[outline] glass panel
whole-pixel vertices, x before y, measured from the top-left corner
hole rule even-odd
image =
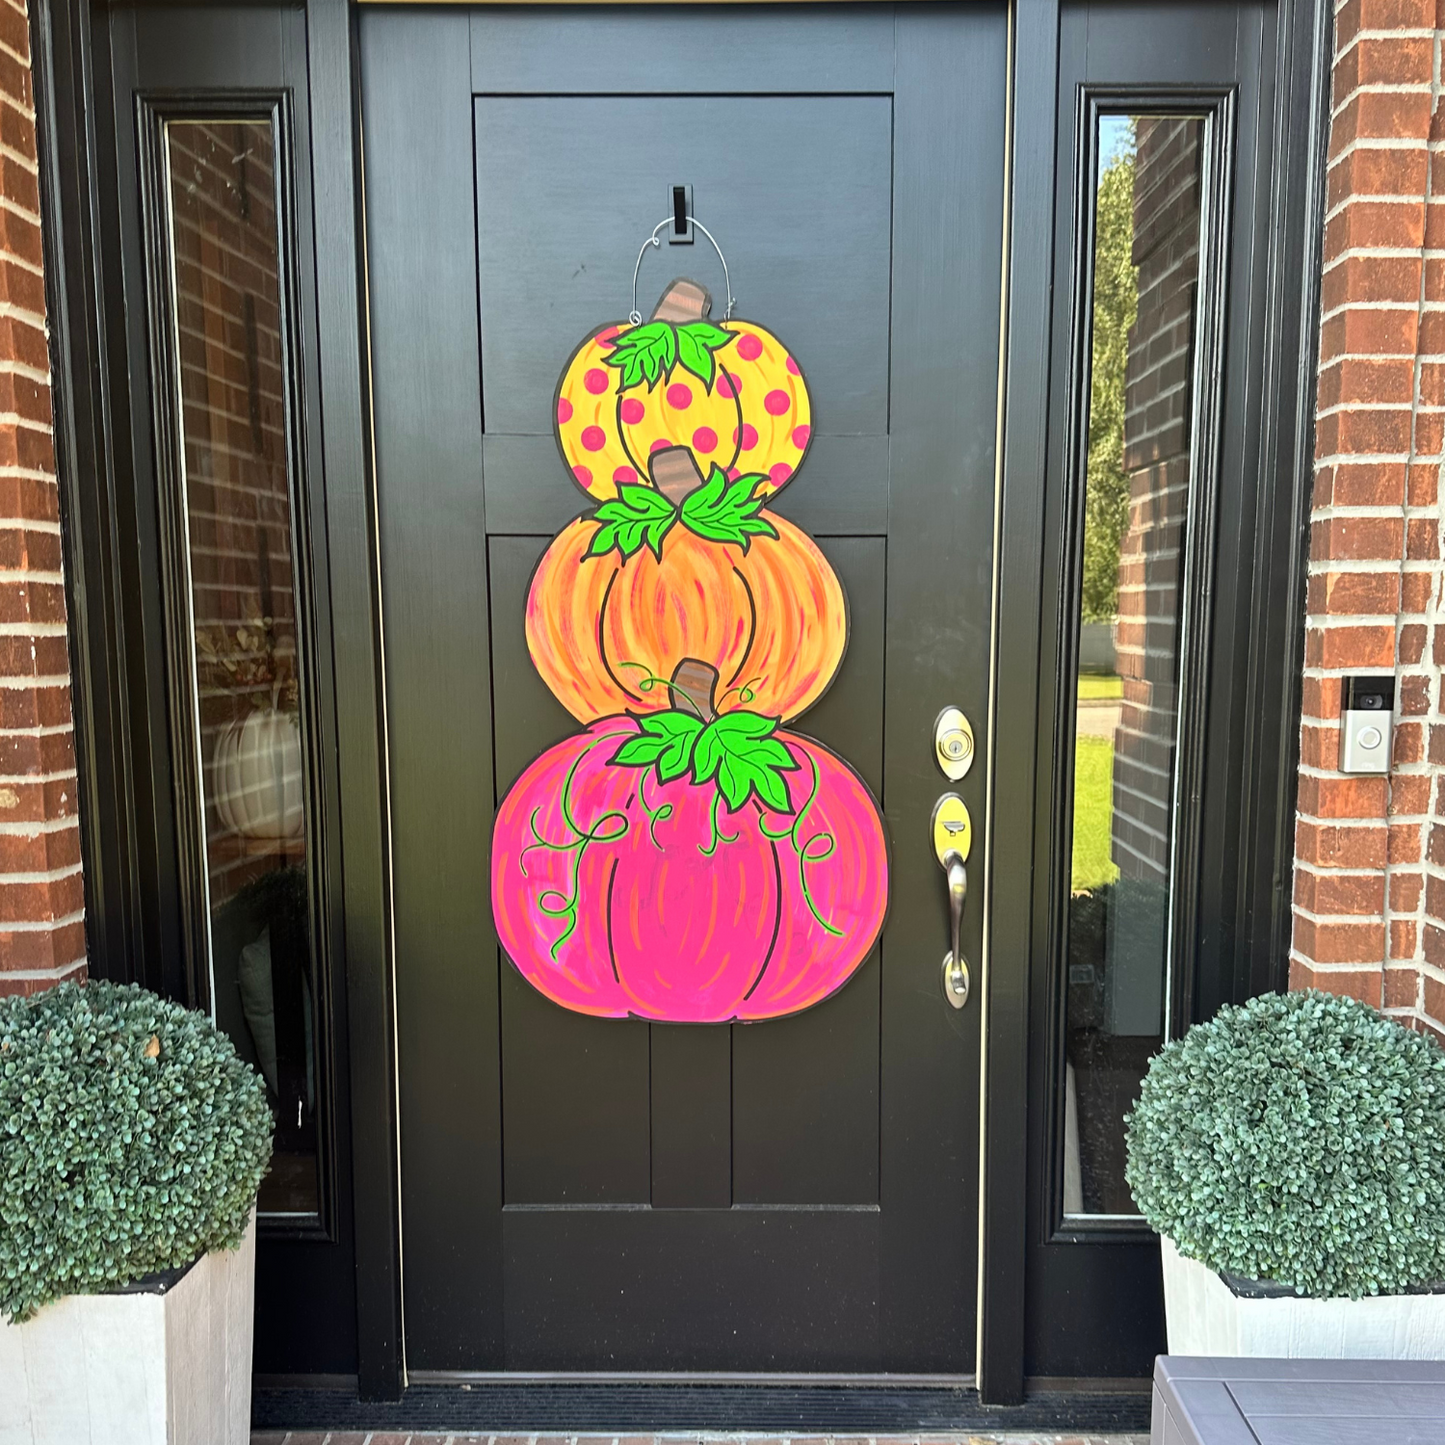
[[[1069,1215],[1137,1213],[1124,1177],[1123,1116],[1134,1100],[1149,1058],[1162,1044],[1168,981],[1169,911],[1185,540],[1190,489],[1194,325],[1200,261],[1201,175],[1205,122],[1199,117],[1111,115],[1099,119],[1091,357],[1078,656],[1071,884],[1067,946],[1066,1078],[1064,1208]]]
[[[270,121],[170,121],[165,127],[179,382],[198,751],[202,766],[212,994],[216,1021],[265,1078],[276,1118],[275,1155],[259,1196],[262,1211],[311,1214],[318,1212],[314,960],[308,909],[306,775],[301,722],[296,587],[273,136]]]

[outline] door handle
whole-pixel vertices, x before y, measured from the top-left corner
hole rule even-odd
[[[961,1010],[967,1003],[970,990],[970,970],[961,948],[961,927],[967,892],[966,862],[971,846],[971,820],[967,807],[957,794],[949,793],[940,797],[933,811],[932,829],[935,854],[946,875],[949,902],[950,948],[943,961],[943,989],[950,1006]]]
[[[967,873],[963,858],[955,851],[948,854],[945,860],[949,893],[951,949],[944,961],[944,992],[950,1004],[956,1009],[962,1009],[967,1002],[970,988],[970,977],[968,965],[961,952],[960,940],[962,917],[967,895]]]

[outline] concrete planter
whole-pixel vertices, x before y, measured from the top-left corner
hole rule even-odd
[[[1321,1359],[1445,1359],[1445,1293],[1369,1297],[1360,1300],[1300,1298],[1294,1295],[1257,1298],[1237,1294],[1220,1275],[1201,1263],[1182,1257],[1169,1239],[1161,1238],[1169,1355]]]
[[[68,1296],[42,1308],[31,1320],[17,1326],[0,1321],[0,1445],[247,1445],[249,1438],[255,1243],[255,1212],[240,1246],[234,1251],[205,1255],[193,1265],[122,1293]]]

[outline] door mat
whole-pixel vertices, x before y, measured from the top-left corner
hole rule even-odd
[[[414,1385],[396,1402],[364,1402],[345,1390],[258,1385],[253,1391],[252,1424],[254,1430],[451,1431],[486,1434],[618,1434],[705,1430],[864,1435],[1012,1431],[1089,1433],[1149,1432],[1151,1398],[1148,1393],[1039,1392],[1015,1407],[984,1406],[973,1388],[937,1386],[548,1383],[479,1382],[469,1385]]]

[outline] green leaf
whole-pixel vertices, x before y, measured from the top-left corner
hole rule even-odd
[[[618,391],[631,389],[646,381],[650,391],[671,374],[678,361],[678,330],[671,322],[659,321],[638,326],[620,336],[604,359],[605,364],[621,369]]]
[[[782,773],[798,766],[783,744],[772,735],[781,720],[743,711],[721,714],[699,735],[693,753],[693,777],[700,784],[714,778],[730,812],[737,812],[754,792],[770,809],[787,814],[793,809]]]
[[[626,561],[646,543],[660,560],[662,540],[677,520],[679,514],[671,502],[656,489],[638,484],[622,484],[617,498],[606,501],[597,508],[592,517],[600,524],[587,551],[587,556],[601,556],[616,549]]]
[[[683,324],[678,330],[690,335],[710,351],[716,351],[736,339],[735,333],[729,332],[707,320],[699,320]]]
[[[736,543],[746,552],[754,536],[778,537],[776,529],[761,513],[766,497],[753,496],[756,488],[767,479],[760,473],[744,474],[730,482],[721,467],[714,464],[705,485],[684,498],[680,511],[683,524],[697,535],[712,541]]]
[[[638,719],[641,733],[625,742],[610,761],[615,764],[632,767],[647,767],[656,765],[659,782],[667,783],[686,772],[693,753],[694,745],[704,726],[695,715],[679,710],[670,710],[644,716]]]
[[[619,488],[619,500],[635,513],[653,516],[671,516],[674,511],[673,505],[668,498],[651,486],[638,483],[622,483]]]
[[[712,388],[716,374],[715,352],[734,340],[734,335],[706,321],[697,321],[677,326],[678,364],[701,380],[709,392]]]
[[[715,366],[713,354],[690,332],[684,329],[678,329],[678,361],[683,368],[701,380],[710,392],[714,380]]]

